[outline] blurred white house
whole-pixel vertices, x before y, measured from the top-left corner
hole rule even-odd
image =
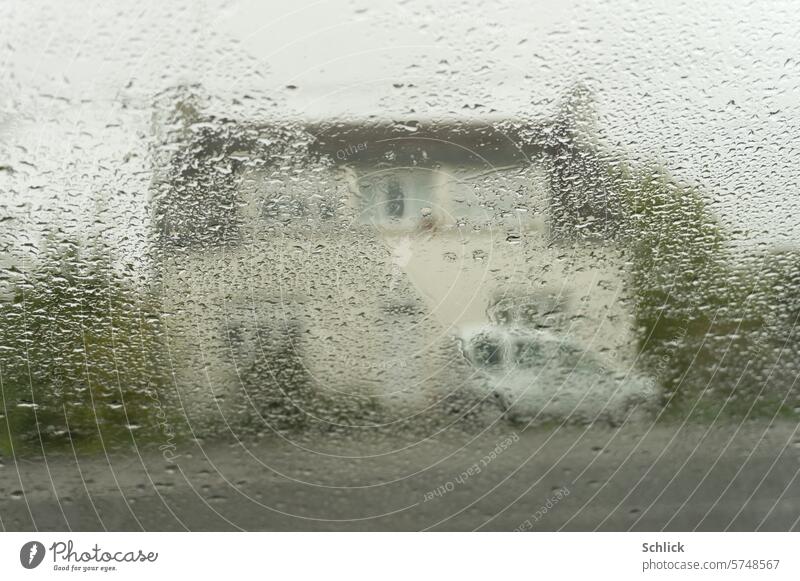
[[[605,191],[593,190],[591,161],[575,146],[581,118],[571,109],[545,122],[450,120],[423,122],[378,122],[373,120],[261,126],[244,122],[205,118],[177,108],[164,143],[174,143],[153,186],[154,248],[178,391],[190,419],[202,422],[247,409],[258,414],[265,392],[279,392],[292,406],[292,383],[301,380],[331,403],[346,397],[369,397],[395,418],[431,412],[458,393],[499,402],[501,412],[518,421],[564,417],[588,420],[618,417],[655,396],[654,386],[632,369],[636,344],[625,263],[614,244],[615,201]]]

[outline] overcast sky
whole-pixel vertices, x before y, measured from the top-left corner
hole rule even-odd
[[[1,210],[12,214],[24,205],[32,207],[32,227],[52,218],[55,206],[67,225],[122,223],[136,241],[145,225],[144,205],[148,181],[147,150],[155,94],[180,84],[199,84],[213,111],[233,116],[276,117],[384,116],[417,118],[453,115],[520,117],[547,115],[570,85],[581,82],[594,89],[603,137],[631,157],[664,163],[678,176],[704,185],[719,217],[741,242],[795,244],[800,234],[800,164],[796,163],[800,130],[800,12],[792,2],[577,2],[563,1],[473,2],[360,0],[356,2],[291,0],[209,2],[140,0],[126,3],[8,0],[0,5],[0,165],[11,164],[15,173],[0,170]]]

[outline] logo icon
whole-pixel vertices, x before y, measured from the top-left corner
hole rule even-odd
[[[43,544],[37,541],[30,541],[23,545],[20,551],[20,561],[23,567],[27,569],[32,569],[40,565],[44,558],[45,554],[45,548]]]

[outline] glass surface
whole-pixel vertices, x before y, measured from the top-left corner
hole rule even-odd
[[[653,2],[202,2],[69,3],[11,0],[2,6],[0,68],[0,528],[7,530],[309,530],[788,530],[800,527],[800,407],[798,330],[800,272],[798,11],[791,3]]]

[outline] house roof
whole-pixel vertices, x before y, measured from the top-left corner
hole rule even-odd
[[[436,122],[402,121],[398,122],[355,121],[322,123],[305,126],[305,130],[312,138],[309,150],[313,154],[328,158],[336,164],[343,165],[429,166],[439,164],[475,166],[516,166],[528,164],[543,153],[547,128],[542,124],[533,124],[514,121],[486,122],[449,120]]]

